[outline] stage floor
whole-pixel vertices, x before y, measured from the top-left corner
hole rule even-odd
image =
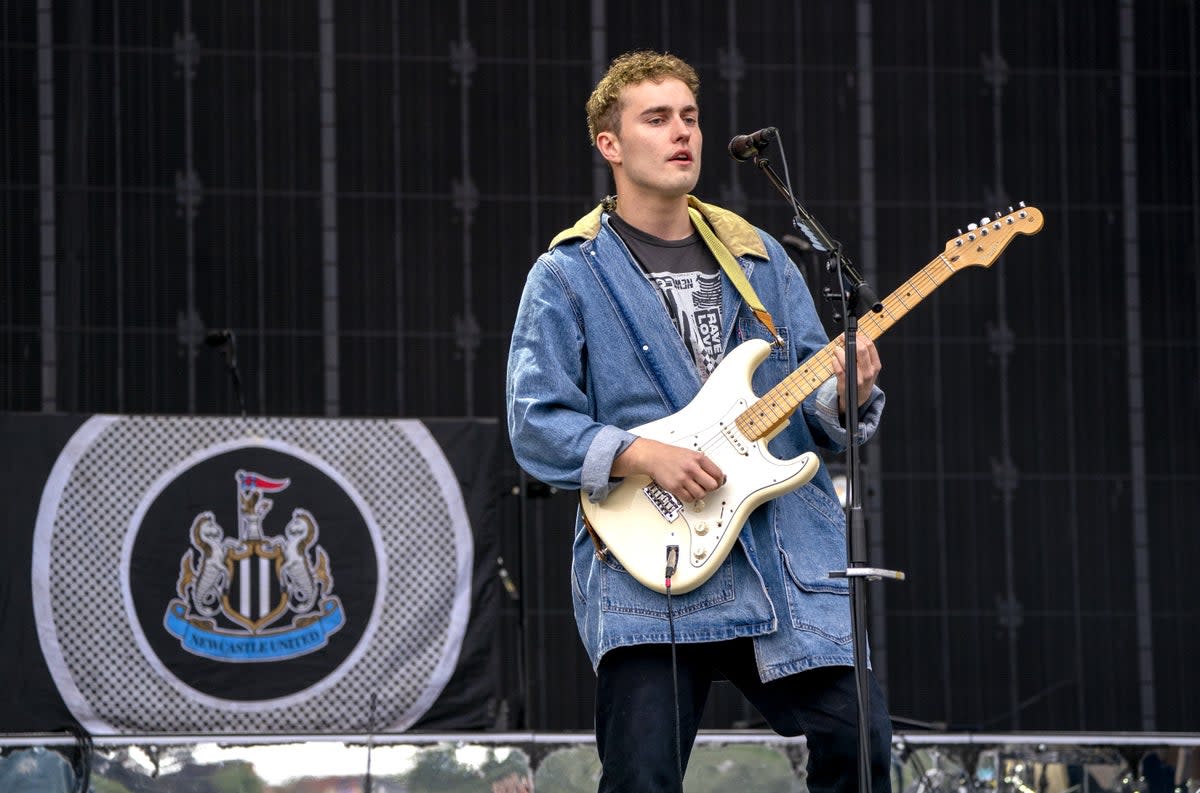
[[[33,790],[45,793],[76,791],[75,780],[87,773],[95,790],[169,791],[186,782],[189,789],[236,790],[262,789],[265,793],[308,793],[331,790],[341,793],[410,793],[438,790],[519,793],[543,789],[566,793],[594,791],[599,768],[590,733],[490,732],[486,733],[418,733],[367,735],[136,735],[81,737],[58,734],[0,735],[0,791]],[[967,733],[897,732],[893,741],[893,792],[898,793],[1195,793],[1200,792],[1200,733]],[[703,731],[698,738],[684,786],[689,793],[736,789],[740,793],[804,791],[805,739],[787,739],[765,731]],[[217,779],[242,780],[243,787],[218,786]]]

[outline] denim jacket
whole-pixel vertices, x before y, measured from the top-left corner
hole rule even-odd
[[[701,387],[700,375],[647,276],[610,225],[602,204],[555,239],[528,274],[512,336],[506,393],[510,438],[518,462],[531,476],[559,488],[580,489],[594,500],[602,499],[617,482],[609,478],[613,459],[635,437],[626,431],[685,408]],[[846,567],[844,516],[824,464],[808,484],[757,507],[746,522],[732,551],[712,577],[692,591],[671,597],[676,641],[697,642],[753,637],[761,680],[768,681],[818,666],[853,664],[848,583],[827,574]],[[742,267],[786,344],[775,348],[752,376],[754,392],[763,394],[828,342],[804,280],[776,240],[730,212],[689,197]],[[670,642],[666,596],[641,585],[610,555],[600,560],[578,513],[575,521],[571,583],[577,627],[594,667],[605,652],[620,645]],[[775,456],[788,459],[819,447],[842,450],[848,435],[838,424],[836,385],[832,378],[807,399],[769,446]],[[726,351],[749,338],[771,339],[727,277],[722,278],[723,341]],[[874,432],[884,405],[884,394],[876,387],[860,411],[860,435],[865,442]]]

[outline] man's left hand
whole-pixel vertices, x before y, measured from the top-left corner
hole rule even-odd
[[[882,367],[876,347],[871,339],[863,335],[856,335],[856,366],[857,400],[860,407],[868,400]],[[845,348],[843,344],[834,348],[834,365],[837,382],[839,412],[844,415],[846,410]]]

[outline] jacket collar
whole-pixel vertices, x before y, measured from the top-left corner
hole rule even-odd
[[[703,202],[689,194],[688,204],[699,211],[706,219],[716,235],[734,256],[749,255],[764,259],[768,258],[766,248],[755,227],[733,212]],[[592,240],[600,233],[602,213],[615,207],[615,199],[607,199],[569,228],[557,234],[548,247],[552,249],[565,242],[578,239]]]

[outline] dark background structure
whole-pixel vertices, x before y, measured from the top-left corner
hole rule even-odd
[[[443,3],[312,0],[30,0],[3,4],[0,22],[0,407],[9,412],[211,414],[241,410],[228,365],[235,362],[247,412],[289,416],[501,417],[508,337],[526,269],[551,238],[610,191],[607,169],[588,146],[582,103],[609,58],[631,48],[671,49],[699,68],[707,163],[697,192],[780,236],[790,231],[790,212],[757,171],[724,155],[730,135],[774,125],[798,196],[839,240],[882,295],[896,288],[969,222],[1023,200],[1045,212],[1044,231],[1016,241],[994,267],[959,274],[880,341],[889,401],[884,428],[865,454],[872,563],[907,571],[910,580],[871,588],[873,655],[896,716],[955,727],[994,730],[1189,730],[1200,712],[1200,603],[1194,580],[1200,476],[1200,276],[1200,7],[1188,0],[976,0],[736,2],[732,0],[525,0]],[[548,730],[589,728],[591,677],[570,617],[566,559],[574,497],[526,482],[509,460],[513,496],[501,529],[505,562],[520,590],[504,616],[511,703],[497,724]],[[722,688],[708,713],[709,726],[751,725],[756,717]],[[237,353],[205,340],[228,328]]]

